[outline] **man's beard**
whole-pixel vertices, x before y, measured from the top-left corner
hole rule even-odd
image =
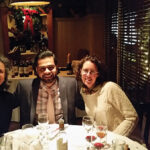
[[[44,75],[40,78],[44,83],[51,83],[56,79],[56,75],[53,74],[50,78],[45,78]]]

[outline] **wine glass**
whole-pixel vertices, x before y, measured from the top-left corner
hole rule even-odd
[[[92,129],[94,120],[92,116],[83,116],[82,120],[82,124],[85,129],[86,129],[87,133],[89,133]]]
[[[95,125],[97,137],[99,137],[101,142],[102,143],[106,142],[107,131],[107,127],[108,126],[104,125],[99,124],[101,125],[97,124]]]
[[[82,121],[82,125],[85,129],[87,133],[86,139],[90,144],[89,143],[88,148],[92,148],[91,147],[92,140],[93,142],[96,138],[96,136],[92,135],[92,132],[94,120],[92,116],[83,116]]]
[[[48,132],[47,128],[48,130],[48,125],[49,121],[48,118],[48,114],[46,113],[39,113],[38,116],[38,123],[40,131],[39,134],[39,139],[44,147],[47,147],[48,145]]]
[[[22,129],[32,128],[33,126],[33,124],[29,124],[31,123],[28,124],[24,124],[22,127]]]
[[[105,147],[103,148],[107,149],[111,146],[107,143],[107,132],[108,130],[107,125],[105,125],[101,123],[99,124],[95,122],[94,124],[97,137],[100,139],[100,142],[95,143],[95,145],[93,146],[98,147]]]
[[[47,126],[49,121],[48,120],[48,114],[46,113],[39,113],[38,116],[38,123],[41,128],[45,129]]]

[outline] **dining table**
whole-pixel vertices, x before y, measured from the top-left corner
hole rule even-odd
[[[82,125],[72,125],[66,124],[64,125],[64,129],[63,131],[59,129],[59,125],[57,124],[50,124],[45,127],[46,128],[41,128],[41,126],[39,125],[23,129],[20,129],[13,131],[5,133],[1,141],[0,150],[58,150],[59,146],[57,145],[60,144],[58,141],[60,134],[64,132],[66,137],[67,148],[62,146],[60,150],[87,150],[88,141],[86,139],[87,135],[87,131],[85,129]],[[139,143],[127,137],[114,133],[110,131],[107,131],[107,142],[109,146],[107,149],[110,150],[116,150],[114,149],[113,148],[113,141],[116,140],[120,141],[124,141],[130,150],[148,150],[148,149]],[[98,138],[97,141],[99,140]]]

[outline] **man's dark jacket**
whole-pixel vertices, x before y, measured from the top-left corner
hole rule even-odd
[[[36,79],[32,79],[20,80],[18,83],[15,93],[15,95],[20,104],[20,124],[21,126],[27,123],[34,123],[36,108],[37,99],[39,86],[40,85],[40,81],[37,77]],[[82,98],[79,92],[79,91],[76,79],[72,77],[58,77],[58,82],[59,86],[60,96],[62,104],[63,112],[65,123],[71,124],[75,124],[76,119],[75,112],[75,107],[77,107],[81,109],[84,109],[84,106]]]

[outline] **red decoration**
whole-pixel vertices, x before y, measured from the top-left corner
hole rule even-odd
[[[33,34],[34,34],[33,27],[32,19],[31,16],[36,13],[37,14],[39,13],[35,10],[26,9],[22,9],[23,12],[25,16],[24,25],[24,31],[28,28],[28,24],[32,33]]]
[[[104,147],[104,144],[100,143],[96,142],[98,143],[96,143],[93,145],[97,148],[101,148]]]
[[[93,141],[97,138],[94,136],[86,136],[86,140],[90,142],[91,142],[91,139]]]

